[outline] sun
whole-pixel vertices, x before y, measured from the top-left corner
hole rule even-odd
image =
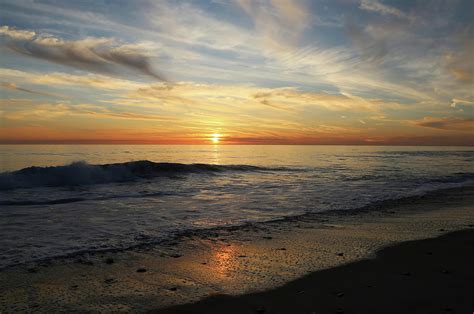
[[[211,135],[211,140],[213,144],[218,144],[220,141],[221,134],[215,133]]]

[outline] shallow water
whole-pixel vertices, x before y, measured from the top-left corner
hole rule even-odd
[[[1,172],[0,177],[0,267],[32,260],[83,251],[130,247],[141,243],[156,242],[180,231],[271,220],[305,213],[339,209],[350,210],[378,201],[422,194],[428,191],[471,184],[474,180],[474,148],[458,147],[383,147],[339,146],[194,146],[124,145],[4,145],[0,147]]]

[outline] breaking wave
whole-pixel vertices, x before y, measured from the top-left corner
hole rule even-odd
[[[68,165],[47,167],[30,167],[15,171],[0,173],[0,190],[4,190],[20,188],[43,187],[74,186],[131,181],[142,178],[152,178],[162,176],[174,176],[182,174],[195,173],[205,173],[209,174],[228,171],[259,171],[285,169],[283,168],[269,168],[246,165],[224,165],[202,164],[192,164],[170,163],[162,162],[158,163],[150,161],[144,160],[121,163],[98,165],[94,165],[83,162],[74,162]]]

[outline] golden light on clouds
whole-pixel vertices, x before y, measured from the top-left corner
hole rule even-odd
[[[172,1],[150,1],[131,16],[112,1],[105,11],[81,4],[65,5],[58,11],[55,4],[34,3],[35,13],[24,11],[16,21],[16,0],[1,0],[13,3],[2,8],[11,18],[10,25],[0,24],[0,46],[5,67],[0,67],[0,143],[63,142],[186,144],[365,144],[374,142],[386,144],[472,145],[474,99],[472,92],[473,73],[472,58],[474,48],[472,19],[464,19],[470,0],[449,5],[450,15],[442,8],[428,10],[421,5],[390,5],[380,0],[336,1],[320,4],[309,1],[262,0],[208,1],[182,1],[178,4]],[[56,29],[46,22],[51,19],[85,21],[82,11],[101,19],[87,19],[88,34],[73,31],[68,23],[58,22]],[[350,22],[343,18],[348,11],[355,16]],[[446,40],[441,40],[435,33],[446,34]],[[459,29],[470,29],[463,35],[459,35]],[[130,28],[129,19],[135,22]]]

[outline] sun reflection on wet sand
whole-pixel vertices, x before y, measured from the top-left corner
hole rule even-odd
[[[215,250],[212,255],[212,259],[215,265],[215,272],[222,276],[228,276],[229,274],[235,267],[236,249],[234,245],[230,244],[220,244]]]

